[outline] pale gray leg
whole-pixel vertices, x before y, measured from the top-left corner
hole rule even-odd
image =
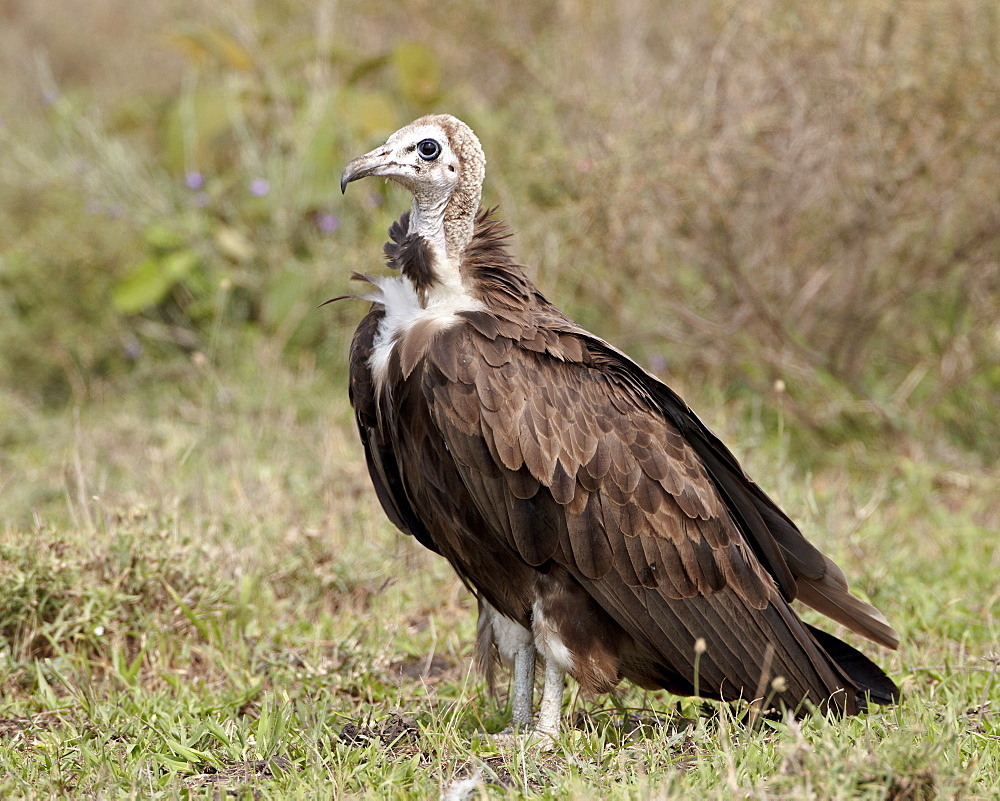
[[[535,728],[535,732],[551,738],[558,736],[561,720],[565,672],[555,665],[552,660],[547,660],[545,668],[545,679],[539,714]]]
[[[526,730],[531,727],[533,720],[532,710],[535,673],[535,649],[533,644],[525,643],[518,648],[514,655],[511,695],[511,705],[512,709],[511,726],[513,730]]]
[[[532,728],[531,701],[531,688],[534,676],[534,648],[531,652],[531,671],[519,671],[523,663],[516,659],[512,694],[513,702],[512,728],[517,732],[494,735],[494,742],[505,747],[525,748],[530,745],[546,751],[553,750],[560,726],[565,672],[551,661],[546,663],[544,685],[539,716]],[[520,702],[522,697],[526,698],[524,707]],[[524,686],[528,688],[525,696]],[[519,672],[523,678],[519,680]]]
[[[479,652],[488,652],[488,647],[495,647],[503,664],[512,668],[510,699],[511,703],[511,725],[505,730],[505,734],[520,730],[525,731],[531,728],[533,721],[533,700],[536,652],[531,631],[515,621],[503,616],[484,600],[480,599],[480,639],[487,638],[488,642],[479,643]]]

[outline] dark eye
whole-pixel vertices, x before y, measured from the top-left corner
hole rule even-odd
[[[427,161],[433,161],[441,154],[441,147],[438,142],[432,139],[424,139],[417,146],[417,150],[421,158]]]

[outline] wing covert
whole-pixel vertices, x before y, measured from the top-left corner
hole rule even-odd
[[[675,428],[646,403],[589,366],[520,347],[501,336],[494,341],[463,325],[439,334],[429,353],[423,384],[431,414],[452,455],[483,516],[524,560],[537,567],[551,558],[586,579],[622,582],[630,587],[654,589],[670,600],[711,595],[724,588],[736,593],[747,606],[760,609],[769,603],[774,584],[747,546],[699,457]]]

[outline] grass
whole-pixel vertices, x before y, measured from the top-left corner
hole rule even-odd
[[[229,790],[272,797],[356,794],[434,796],[466,777],[485,793],[523,796],[850,798],[991,797],[1000,791],[1000,723],[996,719],[998,619],[995,477],[942,475],[924,464],[886,461],[880,484],[865,486],[839,470],[808,477],[788,463],[787,445],[752,416],[714,421],[729,440],[742,439],[750,469],[778,465],[769,482],[796,516],[901,630],[904,645],[896,655],[877,655],[905,689],[902,705],[853,720],[767,725],[749,732],[736,710],[624,689],[619,698],[567,698],[570,725],[553,753],[500,753],[478,734],[502,728],[505,711],[470,669],[475,607],[445,563],[395,532],[376,507],[337,385],[320,373],[291,372],[266,351],[228,382],[193,363],[174,377],[171,392],[158,383],[123,387],[122,400],[82,408],[72,426],[52,424],[36,434],[47,442],[51,474],[35,483],[52,487],[48,500],[32,497],[36,521],[9,522],[0,540],[2,658],[0,725],[1,790],[18,795],[206,795]],[[230,382],[256,387],[222,402]]]
[[[1000,797],[999,449],[1000,353],[996,163],[1000,163],[1000,20],[988,4],[939,0],[908,9],[878,2],[825,6],[782,0],[740,4],[506,4],[228,1],[136,13],[111,0],[82,2],[70,26],[57,0],[36,0],[4,9],[0,40],[0,200],[0,793],[17,796],[234,797],[426,796],[907,799]],[[406,203],[403,194],[372,186],[341,203],[336,181],[344,161],[429,109],[457,112],[477,129],[491,159],[486,196],[514,226],[516,251],[552,300],[666,377],[903,634],[899,653],[873,653],[905,690],[901,705],[852,720],[744,725],[740,710],[623,688],[615,698],[567,697],[567,728],[553,752],[499,751],[480,733],[502,729],[507,712],[470,668],[476,606],[444,562],[392,530],[372,493],[346,399],[345,353],[360,307],[316,304],[345,290],[351,270],[375,270],[385,229]]]

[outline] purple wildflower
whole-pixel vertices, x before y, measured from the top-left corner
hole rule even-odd
[[[325,233],[332,233],[337,231],[341,225],[339,219],[336,215],[329,213],[324,213],[320,212],[315,214],[313,219],[314,223],[319,230]]]
[[[204,187],[205,181],[203,175],[197,171],[189,171],[185,177],[185,183],[188,188],[195,191],[200,190]]]
[[[270,187],[269,182],[263,178],[257,178],[252,181],[249,188],[252,196],[257,197],[262,197],[268,194]]]

